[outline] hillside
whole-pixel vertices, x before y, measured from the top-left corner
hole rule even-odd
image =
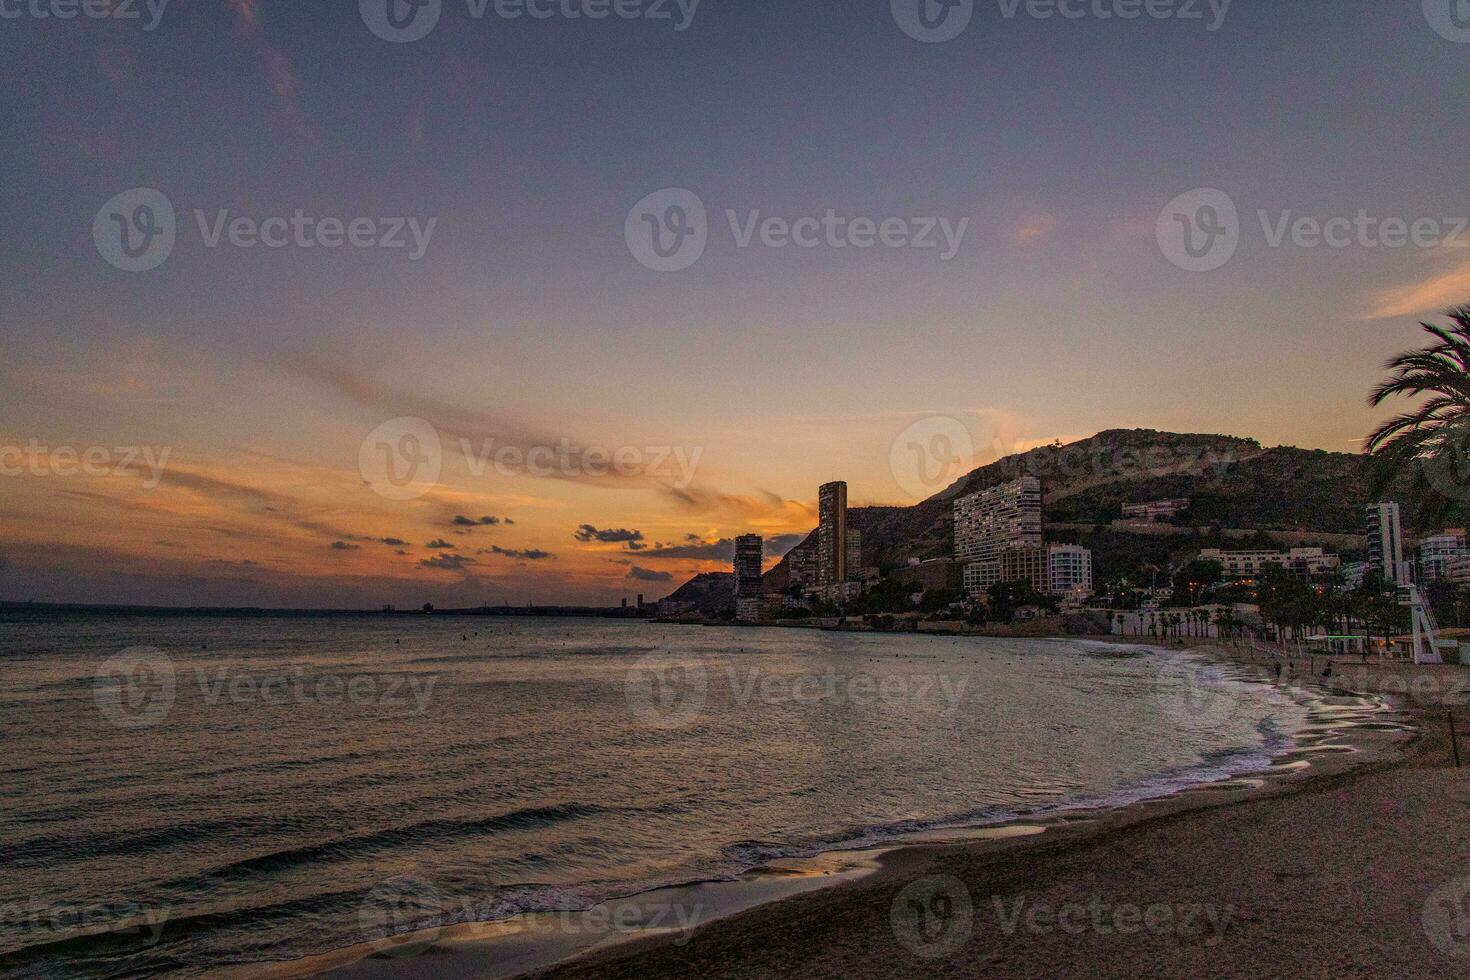
[[[1276,532],[1359,535],[1367,492],[1361,455],[1282,447],[1265,449],[1257,441],[1229,436],[1169,433],[1150,430],[1109,430],[1075,443],[1042,447],[980,467],[929,499],[910,507],[850,508],[849,524],[863,533],[864,565],[895,566],[910,560],[949,556],[953,547],[953,499],[1027,475],[1037,476],[1043,483],[1043,519],[1047,524],[1104,525],[1098,528],[1071,528],[1048,532],[1052,540],[1073,540],[1093,547],[1099,575],[1106,576],[1148,564],[1165,566],[1189,551],[1220,544],[1242,548],[1241,537],[1221,538],[1215,529],[1255,529]],[[1173,520],[1181,533],[1171,537],[1123,532],[1106,526],[1120,517],[1122,504],[1170,497],[1190,497],[1192,506]],[[1269,546],[1296,542],[1293,534],[1277,533]],[[785,574],[780,564],[771,574]],[[1205,529],[1196,535],[1185,528]]]

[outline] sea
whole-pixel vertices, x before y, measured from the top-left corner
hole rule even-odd
[[[586,909],[605,900],[681,883],[725,880],[778,860],[878,845],[923,831],[999,824],[1077,809],[1115,806],[1260,769],[1292,745],[1308,711],[1284,692],[1182,652],[1078,640],[1008,639],[678,625],[622,620],[405,615],[272,617],[112,615],[0,612],[0,976],[196,976],[294,962],[435,923],[490,922],[522,913]]]

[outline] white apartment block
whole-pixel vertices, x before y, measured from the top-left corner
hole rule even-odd
[[[1281,566],[1299,575],[1314,576],[1340,566],[1339,556],[1326,554],[1321,547],[1307,548],[1294,548],[1287,551],[1226,551],[1219,549],[1202,549],[1199,555],[1200,560],[1211,560],[1221,562],[1227,577],[1255,578],[1269,565]]]
[[[1442,534],[1425,538],[1419,545],[1419,564],[1423,582],[1440,581],[1448,578],[1450,564],[1457,559],[1470,556],[1467,551],[1465,532],[1459,529],[1451,529]]]
[[[1053,544],[1048,548],[1048,568],[1049,590],[1052,595],[1066,597],[1086,597],[1093,594],[1092,552],[1088,549],[1077,545]]]
[[[1378,571],[1386,585],[1409,585],[1410,579],[1409,568],[1403,557],[1403,543],[1399,505],[1395,502],[1381,502],[1366,506],[1365,532],[1367,539],[1367,554],[1369,567]]]

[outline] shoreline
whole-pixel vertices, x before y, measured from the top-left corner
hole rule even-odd
[[[1155,794],[1120,805],[1074,806],[985,826],[928,829],[858,850],[830,850],[809,858],[788,859],[752,869],[734,880],[690,883],[611,900],[589,912],[524,914],[492,923],[466,923],[373,945],[365,944],[279,965],[268,975],[281,977],[325,974],[346,979],[403,976],[487,978],[598,975],[616,965],[640,977],[648,957],[673,962],[720,937],[742,932],[751,922],[804,916],[797,908],[842,906],[946,856],[963,855],[1024,864],[1030,855],[1078,846],[1158,821],[1303,791],[1312,785],[1409,763],[1424,737],[1404,713],[1369,692],[1358,706],[1332,703],[1353,696],[1314,683],[1289,689],[1312,713],[1288,750],[1275,754],[1266,767]],[[1211,642],[1167,645],[1120,637],[1093,636],[1058,639],[1103,641],[1171,653],[1189,652],[1246,669],[1254,664]],[[655,912],[672,908],[697,912],[677,928],[657,924]],[[804,930],[797,920],[789,929]]]

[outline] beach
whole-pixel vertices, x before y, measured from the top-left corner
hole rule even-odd
[[[1192,793],[1021,840],[896,851],[882,872],[849,884],[792,898],[705,926],[682,948],[650,940],[538,973],[536,977],[647,977],[1445,976],[1470,958],[1470,769],[1456,770],[1445,727],[1428,702],[1407,706],[1421,732],[1374,758],[1344,762],[1342,755],[1309,773],[1249,792]],[[913,931],[894,911],[928,881],[966,897],[972,913],[934,916],[929,929]]]
[[[1454,768],[1442,703],[1458,704],[1470,671],[1455,667],[1424,674],[1411,668],[1336,664],[1332,687],[1318,678],[1297,688],[1317,699],[1313,724],[1268,770],[1130,804],[973,833],[932,833],[926,841],[767,870],[769,879],[671,890],[630,900],[644,909],[693,905],[706,910],[704,925],[640,936],[636,929],[590,942],[525,924],[502,924],[499,935],[474,926],[427,938],[424,946],[317,964],[343,977],[403,976],[580,978],[719,977],[831,977],[1442,976],[1470,953],[1470,825],[1470,770]],[[1247,663],[1273,675],[1275,656],[1196,643],[1219,658]],[[1284,675],[1326,670],[1326,660],[1282,658]],[[1342,679],[1381,707],[1366,721]],[[1436,676],[1435,685],[1406,682]]]

